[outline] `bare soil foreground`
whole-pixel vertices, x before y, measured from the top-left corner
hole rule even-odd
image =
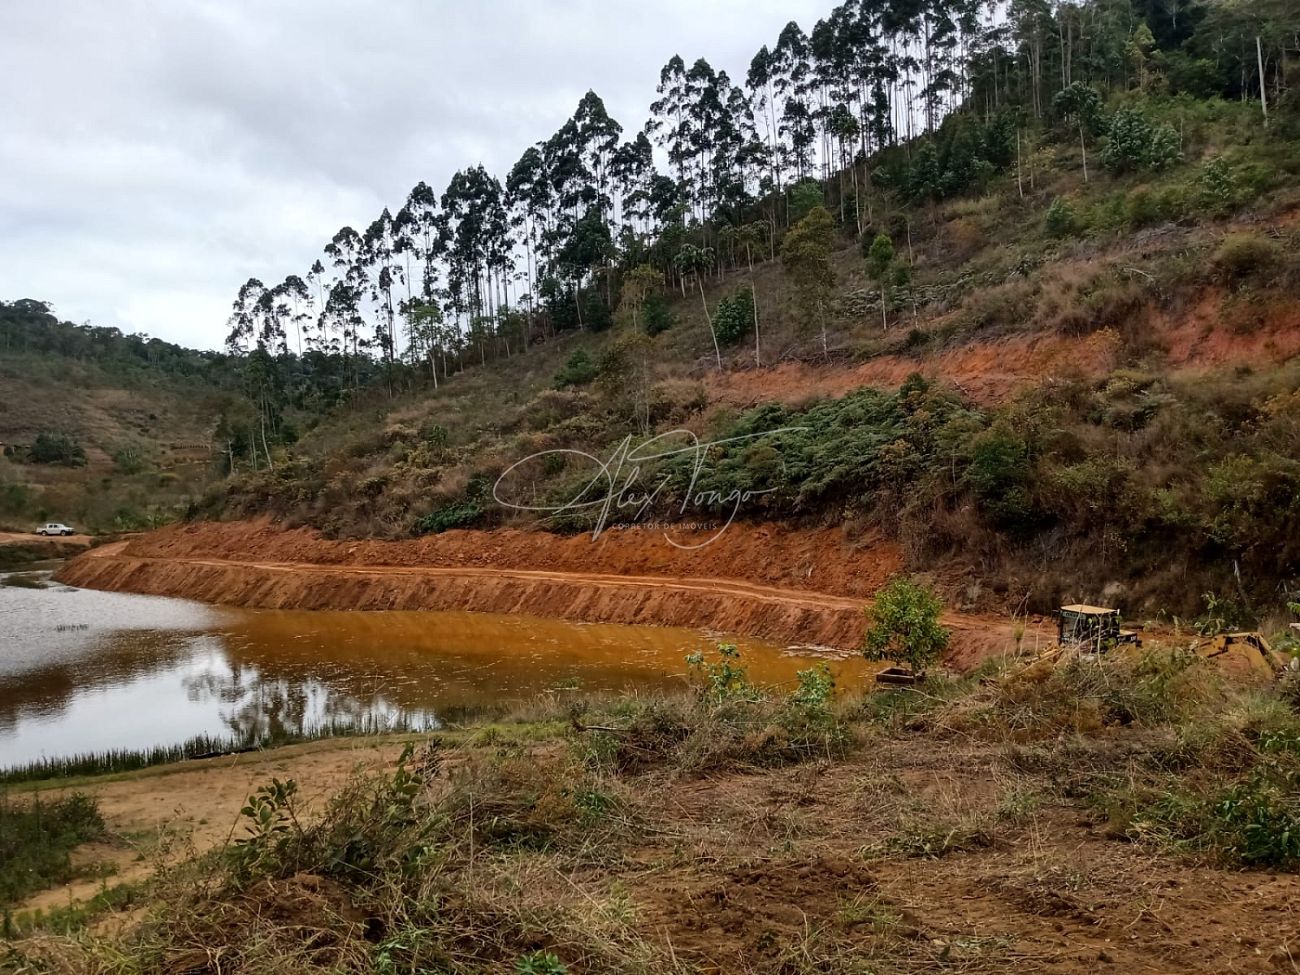
[[[861,645],[864,605],[902,563],[897,547],[874,538],[848,542],[839,529],[793,530],[774,525],[732,526],[717,543],[692,551],[675,548],[654,532],[614,531],[597,538],[516,531],[456,531],[412,541],[332,541],[306,529],[282,530],[265,521],[176,526],[94,550],[68,564],[57,576],[61,582],[81,587],[187,598],[241,607],[322,610],[458,610],[519,614],[587,622],[699,627],[769,639],[853,649]],[[953,631],[953,662],[961,666],[1012,646],[1011,627],[995,618],[950,614],[944,621]]]
[[[135,881],[134,896],[75,924],[70,936],[38,923],[0,962],[19,972],[317,973],[412,972],[472,973],[862,975],[866,973],[1295,973],[1300,962],[1297,851],[1283,836],[1289,816],[1268,790],[1296,768],[1291,754],[1270,744],[1300,728],[1285,696],[1228,685],[1201,661],[1009,666],[912,690],[843,699],[769,697],[739,686],[653,700],[587,701],[578,710],[539,703],[499,723],[435,735],[402,765],[397,742],[321,743],[78,785],[98,798],[110,834],[96,850],[122,853],[113,883]],[[238,812],[245,795],[272,777],[296,782],[300,794],[261,802],[261,826]],[[147,882],[140,858],[172,865]],[[222,854],[187,862],[176,853],[218,850]],[[44,907],[68,895],[43,895]],[[1251,803],[1247,820],[1232,810]]]

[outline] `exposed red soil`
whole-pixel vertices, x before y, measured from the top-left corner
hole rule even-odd
[[[1119,343],[1116,333],[1105,330],[1080,339],[1056,334],[1020,335],[955,347],[925,356],[884,355],[850,367],[835,367],[792,361],[768,368],[727,373],[715,381],[713,395],[717,400],[739,406],[769,401],[798,402],[813,396],[843,396],[865,386],[898,386],[914,372],[952,384],[976,402],[987,405],[1002,402],[1029,380],[1040,382],[1056,377],[1103,374],[1114,366]]]
[[[327,540],[307,529],[283,531],[264,521],[176,526],[96,550],[70,563],[57,576],[62,582],[83,587],[179,597],[253,608],[357,610],[459,610],[516,614],[589,622],[699,627],[769,639],[852,649],[861,644],[864,604],[902,564],[897,546],[877,539],[850,541],[837,529],[790,530],[773,525],[732,527],[718,543],[693,552],[675,548],[651,532],[609,532],[596,540],[522,531],[458,532],[401,542]],[[1013,641],[1005,621],[953,614],[945,621],[953,630],[953,660],[960,665],[1009,648]]]
[[[1262,365],[1284,361],[1300,354],[1300,304],[1276,302],[1225,301],[1222,291],[1210,291],[1191,309],[1184,309],[1174,319],[1159,312],[1153,316],[1153,328],[1165,344],[1170,365],[1180,368],[1205,368],[1229,365]]]
[[[490,531],[454,531],[404,541],[330,540],[307,528],[284,530],[265,518],[238,522],[175,525],[131,539],[124,548],[113,549],[128,557],[159,559],[193,558],[262,563],[307,563],[324,566],[443,568],[449,569],[482,568],[638,576],[686,577],[742,580],[756,584],[866,598],[902,566],[902,553],[897,545],[870,535],[851,541],[840,528],[791,529],[778,524],[732,525],[715,544],[689,551],[669,545],[657,532],[636,530],[607,531],[594,540],[588,533],[568,536],[514,529]],[[682,532],[673,536],[684,545],[706,541],[713,532]]]
[[[713,396],[717,401],[739,406],[772,401],[795,403],[817,396],[839,397],[865,386],[897,387],[913,372],[953,385],[978,404],[995,405],[1006,401],[1027,386],[1055,379],[1104,376],[1118,364],[1122,344],[1118,333],[1109,328],[1081,337],[1046,331],[973,342],[922,355],[883,355],[850,367],[788,361],[771,367],[726,373],[713,382]],[[1138,327],[1144,341],[1159,350],[1171,370],[1194,373],[1202,370],[1236,365],[1258,367],[1284,362],[1300,354],[1300,305],[1278,301],[1254,302],[1234,299],[1222,288],[1207,288],[1190,307],[1182,307],[1175,313],[1152,307]]]

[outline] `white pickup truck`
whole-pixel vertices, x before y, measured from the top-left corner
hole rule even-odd
[[[48,523],[42,525],[36,529],[36,534],[44,536],[71,536],[75,534],[74,529],[61,523]]]

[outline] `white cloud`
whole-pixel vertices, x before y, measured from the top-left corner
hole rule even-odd
[[[662,64],[676,52],[689,62],[702,55],[740,81],[757,47],[774,41],[787,20],[798,19],[808,30],[832,0],[706,0],[531,2],[524,0],[389,0],[383,3],[354,0],[169,0],[164,4],[133,0],[48,0],[0,6],[0,271],[0,298],[33,297],[51,301],[63,317],[142,331],[194,346],[217,347],[224,337],[226,311],[240,283],[252,274],[269,281],[305,271],[338,226],[367,224],[384,205],[399,206],[410,186],[422,178],[440,192],[455,169],[480,162],[503,177],[523,149],[557,129],[589,87],[598,91],[629,134],[642,126]]]

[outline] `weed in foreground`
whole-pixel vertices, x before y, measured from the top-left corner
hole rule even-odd
[[[583,759],[594,767],[626,776],[665,766],[688,775],[728,768],[771,767],[813,759],[842,757],[852,745],[853,734],[836,701],[833,677],[824,665],[799,672],[796,690],[785,696],[750,683],[734,646],[721,645],[714,659],[701,652],[689,656],[691,694],[684,696],[640,699],[635,707],[606,715],[574,712],[574,726],[582,733],[577,746]]]
[[[76,793],[51,802],[34,799],[19,804],[0,794],[0,906],[11,904],[36,891],[71,880],[76,874],[70,859],[71,851],[79,844],[103,836],[104,825],[95,800],[83,794]]]

